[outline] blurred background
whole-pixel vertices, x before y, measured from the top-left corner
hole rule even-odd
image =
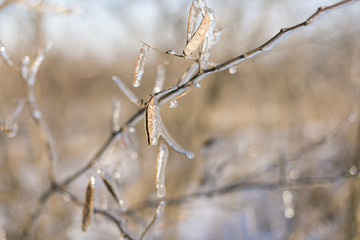
[[[199,89],[194,89],[179,101],[179,107],[172,109],[165,105],[161,109],[161,116],[173,138],[186,149],[195,153],[195,159],[189,159],[170,149],[166,177],[168,204],[162,218],[154,228],[149,239],[360,239],[359,180],[345,177],[347,172],[357,175],[360,149],[359,121],[357,117],[360,81],[360,29],[359,20],[360,4],[356,3],[326,14],[313,25],[290,35],[272,49],[241,63],[232,74],[226,71],[209,75],[203,80]],[[165,88],[174,85],[193,61],[174,57],[150,50],[147,60],[141,87],[131,88],[136,58],[143,41],[158,49],[182,51],[186,42],[186,28],[191,0],[144,0],[32,1],[4,1],[0,5],[0,40],[7,50],[15,64],[20,65],[24,56],[35,58],[37,50],[50,40],[53,45],[38,73],[36,93],[43,114],[56,141],[59,159],[56,165],[56,177],[61,181],[86,164],[111,134],[112,100],[116,97],[121,100],[121,124],[125,123],[137,110],[110,78],[115,75],[122,79],[140,99],[148,100],[156,77],[156,66],[167,61]],[[10,138],[0,133],[0,239],[18,239],[25,225],[36,206],[39,197],[49,186],[48,174],[49,166],[48,154],[44,139],[30,117],[28,109],[24,109],[16,119],[20,129],[15,137]],[[216,12],[217,28],[226,30],[211,51],[210,61],[220,63],[261,45],[277,33],[279,29],[297,24],[307,19],[320,6],[326,6],[337,2],[330,0],[308,1],[264,1],[208,0],[207,4]],[[103,168],[111,174],[127,201],[128,211],[123,211],[115,203],[100,180],[96,188],[95,205],[127,221],[128,229],[139,237],[153,217],[156,207],[155,178],[157,147],[148,147],[145,140],[144,126],[140,122],[131,135],[131,146],[119,145],[106,160]],[[81,231],[81,208],[70,202],[68,195],[54,194],[47,203],[32,232],[32,239],[120,239],[117,227],[103,216],[95,216],[87,232]],[[26,86],[19,74],[0,61],[0,124],[16,109],[13,99],[26,97]],[[84,198],[90,170],[69,186],[69,191],[80,199]],[[323,180],[330,179],[326,184],[306,184]]]

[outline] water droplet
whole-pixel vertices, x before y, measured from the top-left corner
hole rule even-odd
[[[355,121],[357,117],[357,113],[355,111],[351,113],[350,113],[348,117],[348,121],[350,122],[354,122]]]
[[[194,87],[195,86],[197,88],[201,88],[201,87],[200,83],[195,83]]]
[[[25,56],[22,60],[22,64],[24,65],[28,65],[30,62],[30,57],[29,56]]]
[[[34,119],[39,119],[41,116],[41,112],[37,110],[36,110],[32,112],[32,115]]]
[[[282,195],[282,197],[284,204],[291,204],[293,200],[293,196],[291,192],[289,191],[284,191]]]
[[[129,127],[128,131],[131,133],[135,133],[135,130],[137,130],[133,127]]]
[[[187,158],[192,159],[196,156],[192,153],[188,153],[186,154]]]
[[[358,167],[354,165],[352,165],[349,170],[349,173],[354,176],[355,175],[358,173]]]
[[[229,73],[231,74],[235,74],[237,71],[237,70],[236,66],[231,66],[229,69]]]
[[[178,105],[178,101],[176,100],[171,100],[170,103],[169,107],[172,108],[176,108]]]
[[[299,178],[300,174],[299,170],[296,169],[292,169],[289,174],[290,178],[290,179],[295,180]]]
[[[119,179],[121,175],[120,171],[116,170],[115,172],[114,170],[113,177],[115,179]]]
[[[13,125],[7,128],[5,128],[5,132],[7,137],[10,138],[11,138],[15,137],[19,129],[19,127],[17,123],[14,123]]]
[[[63,197],[64,201],[69,202],[71,201],[71,197],[68,193],[65,193],[64,195],[63,193]]]
[[[295,212],[293,208],[287,208],[286,210],[285,208],[284,214],[286,218],[290,219],[294,217],[295,216]]]

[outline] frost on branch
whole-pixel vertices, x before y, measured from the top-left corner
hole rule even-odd
[[[145,46],[143,46],[140,50],[139,54],[138,55],[134,71],[134,75],[133,86],[135,87],[139,87],[141,83],[141,79],[143,74],[144,74],[145,65],[146,55]]]
[[[7,65],[11,67],[14,67],[15,65],[13,61],[11,60],[9,55],[4,46],[3,47],[0,41],[0,54],[2,58]]]
[[[44,59],[44,54],[49,51],[52,45],[50,42],[46,44],[45,47],[39,50],[38,51],[37,56],[34,61],[30,69],[30,73],[28,75],[26,79],[28,85],[34,85],[36,80],[35,80],[39,69]]]
[[[95,178],[94,176],[90,176],[88,184],[86,191],[85,198],[83,206],[82,217],[82,229],[85,233],[90,224],[92,212],[93,212],[94,193],[95,187]]]
[[[137,105],[139,104],[138,99],[134,93],[125,85],[121,79],[115,76],[112,77],[112,78],[115,83],[117,84],[120,89],[126,96],[132,102]]]
[[[161,143],[159,147],[159,150],[157,158],[156,177],[156,185],[157,197],[159,197],[160,198],[165,196],[166,195],[165,178],[165,172],[168,156],[169,154],[168,149],[165,143]]]
[[[150,236],[152,232],[156,225],[161,219],[163,217],[166,204],[166,201],[163,200],[159,202],[157,206],[156,211],[152,220],[141,235],[140,240],[149,239]]]
[[[15,110],[7,119],[5,123],[6,124],[0,124],[0,131],[3,131],[6,135],[6,136],[10,138],[15,137],[18,131],[19,127],[17,123],[15,121],[16,117],[20,114],[23,109],[25,104],[25,100],[23,99],[17,99],[16,102],[17,106]]]
[[[188,82],[193,75],[198,69],[198,63],[196,62],[194,62],[183,74],[180,79],[177,85],[180,86]]]

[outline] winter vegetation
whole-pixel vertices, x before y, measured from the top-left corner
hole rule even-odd
[[[360,5],[357,0],[333,1],[325,0],[309,3],[282,1],[189,0],[183,1],[89,1],[88,6],[81,1],[51,1],[5,0],[0,5],[0,205],[0,240],[19,239],[360,239],[360,195],[358,182],[360,162],[360,122],[358,117],[360,89],[359,47],[360,33],[359,17]]]

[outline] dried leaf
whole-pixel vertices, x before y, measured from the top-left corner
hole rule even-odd
[[[134,75],[133,86],[135,87],[139,87],[141,83],[141,79],[143,74],[144,74],[145,63],[146,57],[146,52],[143,45],[143,47],[140,50],[139,54],[138,55],[134,71]]]
[[[200,12],[200,9],[196,6],[195,5],[193,0],[191,7],[190,8],[188,20],[187,33],[187,45],[193,35],[195,29],[195,25],[197,21],[198,16]]]
[[[204,9],[206,12],[206,14],[209,18],[209,26],[205,34],[205,37],[203,42],[200,48],[200,58],[199,60],[201,69],[203,69],[207,68],[208,62],[210,55],[210,51],[213,44],[214,36],[215,25],[216,23],[215,18],[215,14],[213,10],[209,8],[205,7]]]
[[[107,189],[114,199],[120,206],[121,204],[121,202],[116,193],[110,182],[111,181],[109,181],[102,175],[100,175],[100,176],[104,183]]]
[[[188,43],[183,51],[183,52],[185,56],[189,56],[195,51],[199,48],[200,44],[204,41],[206,34],[207,31],[210,25],[210,19],[207,12],[202,20],[200,25],[191,39]]]
[[[165,172],[168,156],[169,154],[168,149],[165,143],[161,143],[159,147],[159,150],[157,158],[156,177],[156,185],[157,197],[159,197],[160,198],[165,196],[166,195],[165,178]]]
[[[82,214],[82,229],[85,233],[91,221],[91,217],[93,210],[94,193],[95,187],[95,177],[93,176],[91,176],[87,187],[85,197]]]
[[[148,103],[147,104],[145,111],[145,115],[144,119],[146,136],[147,143],[151,146],[156,145],[158,144],[158,140],[160,136],[160,132],[161,130],[160,125],[161,121],[160,112],[160,108],[158,105],[158,99],[177,88],[178,87],[173,87],[168,89],[167,89],[152,96]]]
[[[145,123],[146,137],[148,145],[153,146],[153,145],[157,145],[159,137],[160,137],[160,121],[161,121],[159,113],[160,108],[157,104],[156,96],[153,96],[147,105],[145,112]]]

